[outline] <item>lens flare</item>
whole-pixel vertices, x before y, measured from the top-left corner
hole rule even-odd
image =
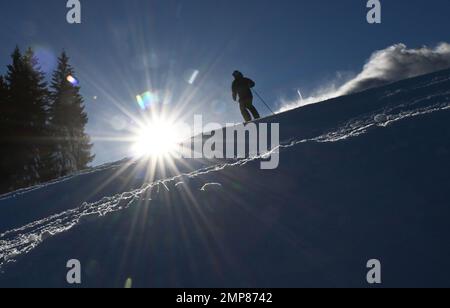
[[[157,94],[150,91],[148,91],[144,93],[136,96],[136,99],[141,109],[144,110],[158,103],[159,102],[159,98]]]
[[[188,82],[188,83],[192,85],[196,80],[200,72],[197,70],[195,70],[192,74]]]
[[[68,82],[74,86],[78,86],[79,83],[77,79],[71,75],[68,75],[66,79]]]
[[[125,283],[125,284],[124,288],[127,289],[131,289],[133,284],[133,280],[130,278],[128,278]]]

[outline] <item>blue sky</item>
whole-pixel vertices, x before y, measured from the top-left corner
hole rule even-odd
[[[115,141],[102,141],[100,137],[117,137],[126,134],[124,122],[128,127],[130,118],[139,116],[141,112],[135,100],[135,95],[151,90],[171,98],[166,100],[168,112],[177,110],[187,117],[194,113],[202,114],[206,120],[222,123],[242,121],[238,108],[231,100],[230,87],[232,70],[239,69],[256,81],[258,89],[275,110],[283,99],[295,99],[299,88],[306,95],[336,78],[336,72],[358,73],[373,52],[396,43],[405,43],[408,47],[432,46],[443,41],[450,41],[450,19],[445,17],[445,12],[450,12],[450,2],[446,0],[419,1],[409,0],[382,1],[382,25],[369,25],[366,21],[366,0],[321,1],[277,0],[82,0],[82,25],[67,25],[65,0],[16,0],[0,2],[0,73],[4,72],[10,60],[9,56],[16,44],[23,48],[33,45],[43,60],[43,69],[51,72],[55,58],[64,48],[71,58],[79,79],[90,120],[88,131],[94,138],[97,164],[122,158],[127,155],[128,145]],[[194,84],[189,84],[189,79],[195,69],[200,72]],[[262,114],[267,114],[267,110],[256,102]]]

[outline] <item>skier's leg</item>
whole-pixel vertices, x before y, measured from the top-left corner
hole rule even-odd
[[[260,119],[260,115],[255,106],[252,105],[248,108],[253,115],[254,119]]]
[[[247,108],[246,104],[242,103],[240,103],[240,107],[241,113],[245,121],[247,122],[251,121],[251,117],[248,111],[247,112]]]

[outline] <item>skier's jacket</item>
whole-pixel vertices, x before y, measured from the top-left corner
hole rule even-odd
[[[235,79],[232,84],[232,88],[233,98],[236,102],[237,96],[239,96],[239,100],[240,102],[253,99],[253,95],[251,89],[255,86],[255,82],[252,80],[248,78],[244,77],[240,77],[240,78]]]

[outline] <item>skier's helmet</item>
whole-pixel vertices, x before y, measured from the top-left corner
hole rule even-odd
[[[239,70],[238,72],[237,70],[233,72],[233,77],[238,78],[242,78],[243,76],[243,75]]]

